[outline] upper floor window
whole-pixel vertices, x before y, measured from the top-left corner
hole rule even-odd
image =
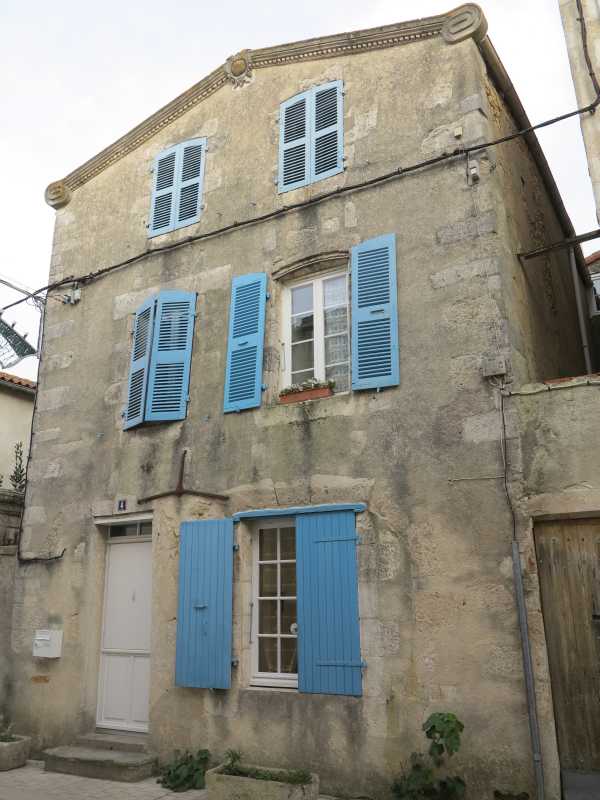
[[[279,173],[278,188],[279,193],[305,186],[343,171],[343,82],[338,80],[312,88],[293,97],[281,104],[280,113]]]
[[[199,138],[183,142],[164,151],[157,156],[153,170],[154,175],[149,227],[149,236],[153,237],[197,222],[200,218],[202,207],[202,190],[206,145],[206,138]]]
[[[313,378],[319,381],[335,381],[335,391],[347,391],[350,387],[350,357],[348,311],[348,275],[344,272],[318,277],[286,288],[284,296],[283,323],[283,338],[285,353],[284,385],[299,384]]]
[[[124,415],[124,430],[148,421],[154,422],[185,419],[187,412],[190,370],[196,299],[196,293],[168,290],[148,298],[136,311],[128,384],[128,397]]]

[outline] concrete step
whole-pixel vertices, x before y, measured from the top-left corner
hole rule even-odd
[[[108,750],[117,750],[125,752],[149,753],[148,735],[125,732],[110,731],[102,732],[95,731],[78,737],[76,741],[77,745],[88,748]]]
[[[156,757],[149,753],[131,752],[119,750],[110,750],[94,747],[74,746],[61,746],[47,750],[42,754],[46,771],[115,781],[130,782],[140,781],[151,776],[155,769]]]

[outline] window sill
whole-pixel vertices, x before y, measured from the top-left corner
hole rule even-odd
[[[292,403],[331,397],[334,393],[332,389],[327,387],[320,387],[291,393],[279,396],[278,400],[279,404],[286,405]]]
[[[262,692],[280,692],[297,694],[298,690],[297,686],[283,686],[271,684],[272,685],[266,685],[252,684],[242,688],[241,691]]]

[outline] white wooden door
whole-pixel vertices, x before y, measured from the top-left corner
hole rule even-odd
[[[99,695],[97,723],[100,727],[119,728],[136,731],[148,730],[150,669],[151,589],[151,541],[109,543],[107,558],[103,626],[100,661]]]

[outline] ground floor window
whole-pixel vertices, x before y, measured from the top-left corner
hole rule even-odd
[[[257,685],[273,685],[296,687],[298,682],[296,592],[296,533],[294,520],[281,520],[271,523],[262,523],[257,526],[253,539],[253,577],[252,634],[253,683]]]

